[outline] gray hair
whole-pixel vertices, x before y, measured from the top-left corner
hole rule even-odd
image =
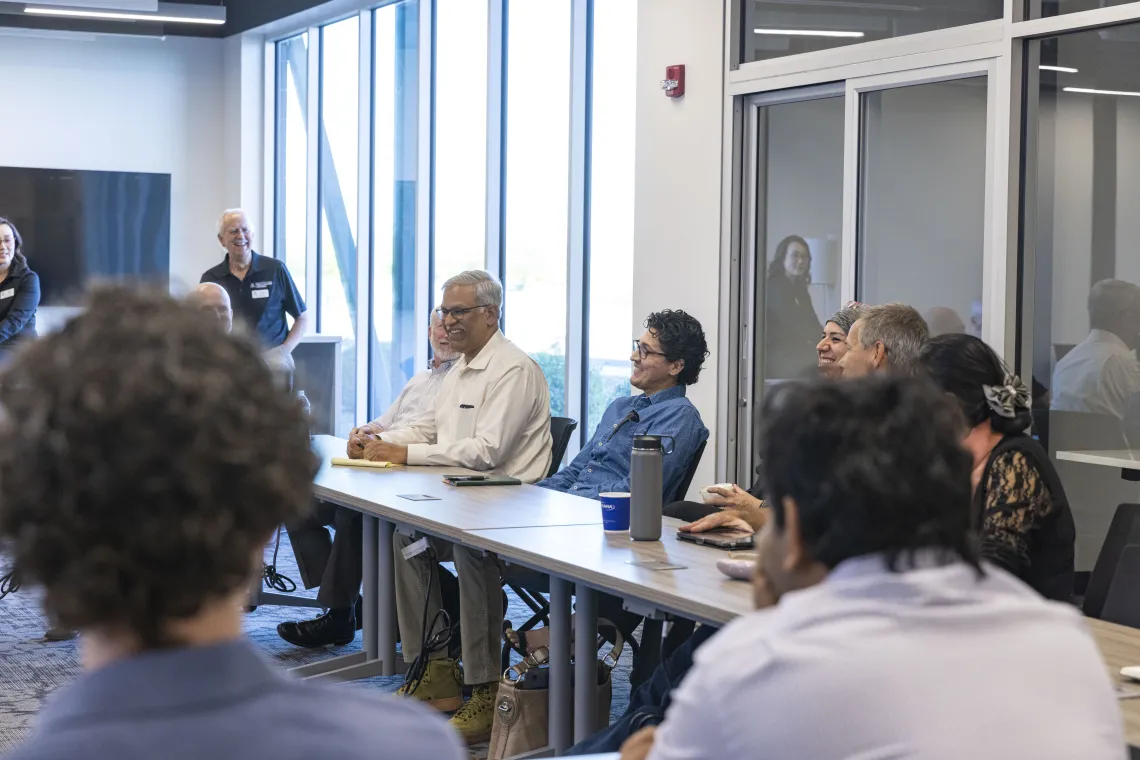
[[[470,285],[474,286],[477,304],[481,306],[488,306],[492,305],[501,307],[503,303],[503,288],[499,280],[483,270],[467,270],[448,279],[442,286],[442,291],[453,286]]]
[[[863,347],[870,348],[881,342],[886,350],[889,368],[897,372],[910,373],[916,365],[920,351],[929,338],[929,327],[918,311],[912,307],[901,303],[890,303],[866,308],[858,320],[860,327],[859,339]]]
[[[221,237],[225,228],[225,219],[230,216],[237,215],[245,216],[248,222],[249,216],[242,208],[231,208],[222,212],[217,221],[217,235]],[[252,223],[250,222],[248,226],[252,229]]]
[[[1122,280],[1106,279],[1094,284],[1088,297],[1088,307],[1090,318],[1090,326],[1095,329],[1110,328],[1115,325],[1124,313],[1140,311],[1140,286]]]
[[[853,324],[865,314],[868,307],[864,304],[854,301],[847,304],[832,315],[827,321],[836,324],[845,334],[849,332]]]

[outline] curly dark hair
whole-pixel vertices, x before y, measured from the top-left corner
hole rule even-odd
[[[23,238],[15,224],[6,217],[0,216],[0,225],[7,225],[11,229],[15,243],[14,261],[18,261],[26,266],[27,262],[26,257],[23,251]]]
[[[966,334],[945,334],[931,339],[925,343],[919,355],[919,367],[943,390],[956,398],[965,424],[972,428],[989,419],[995,432],[1006,434],[1024,432],[1032,425],[1032,415],[1029,406],[1015,408],[1015,415],[1011,418],[1001,416],[990,407],[985,397],[983,385],[1002,386],[1009,371],[1001,359],[982,339]]]
[[[762,411],[760,454],[765,465],[766,491],[777,527],[785,524],[784,498],[789,497],[797,503],[803,540],[814,558],[831,569],[847,559],[877,553],[885,554],[891,569],[900,570],[900,562],[912,563],[914,551],[931,547],[957,556],[980,571],[978,550],[970,532],[971,456],[961,447],[953,405],[927,381],[887,374],[845,381],[819,380],[784,384],[768,395]]]
[[[649,315],[644,324],[660,342],[667,359],[671,361],[683,360],[684,366],[678,377],[678,383],[687,386],[697,383],[704,361],[709,355],[704,331],[699,321],[684,311],[666,309]]]
[[[276,387],[252,340],[223,333],[217,322],[159,292],[113,287],[94,291],[84,312],[57,333],[32,344],[0,375],[0,539],[10,540],[15,569],[23,579],[44,586],[44,610],[66,628],[128,633],[149,649],[180,644],[168,633],[169,623],[195,615],[206,603],[237,592],[251,580],[257,553],[278,525],[307,513],[317,461],[311,450],[306,419],[298,404]]]

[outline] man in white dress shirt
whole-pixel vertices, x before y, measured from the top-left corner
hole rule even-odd
[[[1045,600],[1005,571],[980,563],[969,525],[971,456],[961,447],[957,415],[936,390],[908,378],[875,376],[839,384],[823,382],[783,386],[765,399],[760,446],[773,516],[759,535],[753,591],[758,611],[733,621],[696,652],[694,668],[676,690],[662,725],[636,733],[622,747],[622,760],[689,760],[762,757],[772,760],[832,760],[836,758],[901,758],[926,760],[1076,758],[1083,760],[1123,760],[1127,757],[1116,696],[1094,642],[1077,609]]]
[[[1140,369],[1135,352],[1140,342],[1140,286],[1119,280],[1103,280],[1093,286],[1088,301],[1091,330],[1088,336],[1060,359],[1054,371],[1051,408],[1058,411],[1079,412],[1112,416],[1124,419],[1131,397],[1140,391]]]
[[[453,349],[463,355],[449,374],[431,409],[408,426],[386,431],[365,446],[364,455],[369,460],[422,465],[454,466],[513,477],[530,484],[545,478],[551,461],[550,400],[546,379],[538,365],[498,330],[503,295],[500,283],[484,271],[468,271],[444,283],[441,316]],[[440,604],[438,561],[455,562],[460,592],[460,629],[463,681],[459,680],[457,663],[443,650],[431,652],[422,676],[401,692],[446,711],[459,709],[450,722],[470,744],[489,739],[494,713],[494,697],[500,672],[500,642],[504,609],[497,558],[430,537],[421,552],[405,558],[403,550],[418,540],[398,533],[394,536],[398,618],[404,659],[411,665],[421,654],[425,621],[437,632],[435,621]],[[473,686],[471,700],[463,704],[462,683]]]
[[[303,583],[306,588],[320,587],[318,599],[328,612],[313,619],[280,623],[277,630],[280,636],[292,644],[311,648],[332,645],[345,645],[353,640],[362,623],[359,619],[359,591],[363,572],[362,515],[357,511],[326,503],[316,503],[312,514],[301,523],[287,526]],[[440,318],[433,311],[429,332],[433,355],[430,367],[409,380],[396,400],[382,416],[353,430],[347,448],[349,458],[362,458],[365,444],[375,440],[385,430],[407,427],[432,406],[458,355],[450,346],[450,340]],[[336,528],[335,535],[330,539],[328,525]]]

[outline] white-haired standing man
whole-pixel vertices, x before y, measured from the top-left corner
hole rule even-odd
[[[253,251],[254,231],[246,213],[241,208],[224,211],[219,219],[217,229],[218,240],[226,251],[225,260],[203,273],[200,283],[213,283],[223,288],[229,295],[234,315],[257,334],[265,348],[264,358],[271,368],[289,372],[293,370],[292,353],[310,326],[305,304],[284,262]],[[293,317],[293,327],[288,326],[286,315]]]

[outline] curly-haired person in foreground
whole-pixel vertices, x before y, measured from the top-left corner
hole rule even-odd
[[[303,412],[285,394],[274,391],[271,375],[253,343],[235,336],[164,294],[113,288],[95,292],[85,312],[59,332],[26,348],[2,376],[0,427],[0,539],[10,542],[15,566],[26,581],[43,586],[46,613],[80,632],[84,675],[44,708],[38,730],[11,760],[46,758],[212,760],[264,757],[285,760],[331,756],[342,758],[463,758],[458,740],[438,717],[410,702],[382,701],[291,681],[264,661],[242,635],[242,604],[266,542],[278,525],[306,513],[315,465]]]

